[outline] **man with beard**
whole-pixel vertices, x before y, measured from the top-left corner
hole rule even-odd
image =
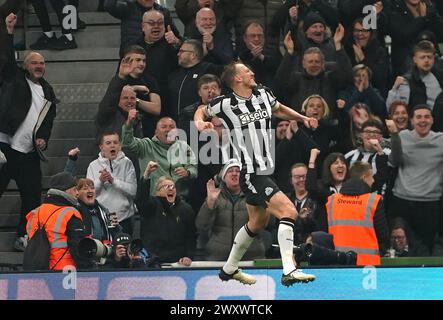
[[[217,24],[217,20],[214,11],[209,8],[202,8],[197,12],[195,22],[195,27],[193,27],[190,33],[190,38],[202,41],[203,47],[204,59],[202,60],[216,64],[223,65],[227,64],[232,61],[234,54],[231,38],[232,38],[231,33],[221,24]]]
[[[209,74],[220,75],[223,69],[223,66],[203,61],[204,55],[201,41],[193,39],[189,39],[184,41],[177,53],[179,68],[174,71],[169,77],[169,103],[164,113],[176,120],[178,119],[183,109],[199,99],[197,92],[197,82],[200,77],[205,74]]]
[[[121,40],[120,53],[129,45],[137,41],[141,33],[140,30],[140,26],[143,20],[143,14],[147,11],[153,9],[162,12],[165,18],[164,21],[165,28],[169,25],[176,36],[179,36],[179,32],[174,24],[168,9],[160,5],[153,0],[138,0],[132,1],[110,0],[106,0],[104,4],[104,9],[110,13],[114,17],[121,20]]]
[[[422,40],[414,48],[413,65],[412,69],[406,75],[397,77],[392,89],[389,92],[386,104],[387,108],[396,100],[405,101],[408,105],[408,111],[418,104],[426,104],[432,111],[437,104],[441,109],[443,106],[442,96],[443,88],[443,73],[440,69],[435,67],[435,47],[429,40]]]
[[[41,197],[41,174],[40,161],[41,151],[46,149],[56,113],[56,98],[53,88],[43,77],[45,73],[45,59],[41,54],[32,51],[24,58],[23,69],[17,67],[13,46],[13,34],[15,25],[17,21],[17,16],[11,13],[6,19],[6,26],[8,33],[8,43],[5,49],[8,61],[1,72],[4,82],[0,98],[0,150],[6,155],[7,163],[0,168],[0,196],[4,192],[10,180],[15,179],[21,198],[21,214],[17,233],[17,237],[14,247],[18,250],[23,251],[27,244],[25,227],[26,223],[25,215],[32,210],[40,205]]]
[[[198,11],[203,8],[209,8],[214,11],[218,21],[225,24],[226,27],[229,24],[236,13],[236,10],[239,5],[238,2],[240,1],[230,1],[198,0],[176,0],[174,6],[178,17],[184,25],[184,36],[188,37],[191,31],[191,29],[195,27],[195,18]]]

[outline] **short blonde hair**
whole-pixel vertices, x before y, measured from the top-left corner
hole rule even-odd
[[[329,116],[330,112],[329,106],[323,97],[317,94],[316,94],[308,96],[304,101],[303,101],[301,110],[302,112],[306,112],[307,107],[310,100],[314,98],[320,99],[323,105],[324,113],[322,118],[325,118]]]

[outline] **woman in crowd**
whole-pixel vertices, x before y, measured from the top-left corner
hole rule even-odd
[[[377,39],[377,31],[373,29],[368,29],[363,26],[363,18],[357,18],[352,24],[347,42],[345,45],[345,49],[350,59],[353,66],[362,64],[368,67],[372,72],[371,84],[378,89],[383,97],[387,96],[389,75],[389,60],[386,49],[381,45]]]
[[[315,200],[318,204],[314,216],[318,224],[320,230],[327,232],[327,226],[326,205],[328,197],[332,194],[340,192],[341,187],[343,183],[348,177],[349,166],[345,159],[344,155],[340,153],[332,153],[327,156],[326,157],[323,163],[323,171],[321,180],[317,180],[317,160],[320,150],[316,149],[312,149],[307,172],[306,183],[306,189],[309,193],[311,199]]]

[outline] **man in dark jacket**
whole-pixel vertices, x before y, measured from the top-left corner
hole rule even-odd
[[[189,145],[190,143],[191,122],[193,121],[194,114],[197,109],[200,105],[205,105],[212,101],[212,99],[220,95],[221,93],[221,80],[217,76],[210,74],[206,74],[201,76],[197,82],[197,89],[198,95],[200,99],[194,103],[184,108],[183,109],[180,115],[178,123],[178,127],[186,132],[187,136],[187,141]]]
[[[441,94],[443,91],[443,71],[439,68],[435,66],[435,47],[429,40],[421,40],[414,48],[413,65],[409,73],[402,77],[397,77],[393,87],[389,92],[386,104],[387,108],[396,100],[405,101],[408,105],[408,112],[418,105],[425,104],[433,110],[435,107],[442,108]]]
[[[168,105],[168,76],[178,67],[177,60],[177,52],[181,42],[181,40],[175,36],[173,32],[166,29],[164,25],[165,17],[161,11],[153,10],[148,10],[143,16],[143,22],[142,29],[143,33],[135,44],[136,44],[142,47],[146,50],[146,67],[143,75],[153,76],[157,80],[160,91],[161,100],[163,105]],[[166,113],[162,110],[162,116]]]
[[[184,41],[178,52],[178,63],[180,67],[171,74],[169,78],[169,103],[167,107],[166,114],[176,121],[179,117],[183,108],[192,104],[199,100],[197,89],[197,80],[204,74],[214,74],[219,76],[222,72],[223,66],[217,65],[203,61],[203,53],[202,42],[192,39]]]
[[[130,44],[134,43],[140,37],[141,33],[140,27],[142,23],[142,17],[145,12],[151,9],[154,9],[162,12],[165,18],[164,20],[164,24],[166,28],[170,26],[176,36],[179,36],[179,32],[174,24],[168,9],[160,5],[153,0],[135,0],[137,1],[106,0],[103,7],[114,17],[121,20],[121,43],[120,50],[121,52]]]
[[[0,98],[0,149],[6,156],[7,162],[0,170],[0,195],[4,192],[10,180],[14,178],[19,189],[22,201],[20,222],[18,227],[15,248],[22,251],[26,245],[25,232],[26,221],[25,216],[29,211],[39,206],[41,198],[41,178],[40,157],[44,158],[42,152],[47,146],[56,112],[56,98],[52,87],[43,77],[45,70],[45,61],[43,56],[36,52],[31,52],[25,57],[23,69],[17,67],[13,46],[13,32],[18,17],[11,13],[6,19],[6,25],[8,33],[8,44],[5,49],[7,53],[7,63],[1,72],[4,81]]]
[[[326,205],[328,216],[328,223],[329,231],[334,237],[334,243],[336,250],[343,251],[347,251],[351,250],[357,253],[357,265],[375,265],[380,264],[380,255],[383,255],[386,249],[389,245],[389,231],[382,199],[381,196],[371,192],[371,187],[374,182],[372,168],[370,164],[361,162],[356,162],[350,170],[350,179],[344,182],[342,187],[339,193],[330,196]]]
[[[334,41],[336,52],[336,65],[330,70],[325,70],[325,58],[321,50],[316,47],[311,47],[304,52],[302,61],[303,67],[303,71],[293,71],[292,67],[293,63],[295,50],[293,42],[289,35],[285,37],[285,45],[287,51],[277,71],[275,79],[278,97],[292,107],[295,111],[300,111],[302,103],[306,98],[313,94],[317,94],[323,97],[329,106],[335,106],[337,97],[338,89],[345,88],[352,78],[352,68],[350,60],[342,46],[342,40],[344,36],[344,28],[340,25],[337,29],[334,36]],[[288,71],[291,72],[288,76]]]
[[[251,19],[245,26],[243,36],[243,40],[245,44],[244,50],[239,53],[240,60],[251,66],[255,74],[255,77],[258,82],[273,89],[274,79],[274,74],[281,60],[281,55],[279,50],[269,51],[265,52],[265,45],[266,41],[265,37],[264,28],[261,24]]]
[[[142,127],[144,136],[150,137],[154,134],[155,126],[161,111],[161,101],[158,86],[156,79],[148,74],[144,73],[146,66],[146,53],[144,49],[137,45],[131,45],[125,49],[123,57],[118,72],[111,80],[108,86],[106,93],[99,106],[99,113],[103,120],[103,111],[114,109],[119,103],[120,94],[125,85],[131,85],[136,92],[137,96],[136,103],[136,107],[140,110],[141,114]]]
[[[190,38],[198,40],[203,43],[204,61],[220,65],[225,65],[232,61],[234,56],[234,52],[231,39],[232,37],[230,31],[222,24],[217,22],[215,14],[213,10],[209,8],[202,8],[196,13],[195,26],[191,28]]]
[[[118,132],[121,136],[121,130],[122,126],[127,120],[129,110],[136,108],[137,101],[135,90],[130,86],[126,84],[121,91],[119,101],[117,107],[115,104],[115,100],[113,97],[114,93],[107,94],[100,103],[98,112],[96,116],[97,138],[101,137],[104,132]],[[139,138],[143,137],[142,130],[140,121],[136,121],[134,124],[134,135]]]

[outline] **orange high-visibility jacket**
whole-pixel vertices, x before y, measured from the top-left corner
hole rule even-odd
[[[334,243],[336,250],[345,252],[354,250],[357,254],[357,265],[380,265],[381,259],[380,259],[378,242],[373,223],[375,211],[380,200],[381,196],[375,193],[368,193],[356,196],[352,195],[346,195],[338,193],[329,196],[326,206],[327,212],[329,233],[333,235]]]
[[[76,266],[69,249],[67,241],[68,239],[66,233],[67,225],[70,219],[74,216],[82,220],[80,213],[74,207],[68,206],[59,206],[52,204],[44,203],[39,207],[31,211],[27,216],[27,233],[30,240],[38,228],[39,222],[42,227],[47,220],[45,227],[46,231],[51,248],[50,253],[49,270],[63,270],[64,267],[69,266]]]

